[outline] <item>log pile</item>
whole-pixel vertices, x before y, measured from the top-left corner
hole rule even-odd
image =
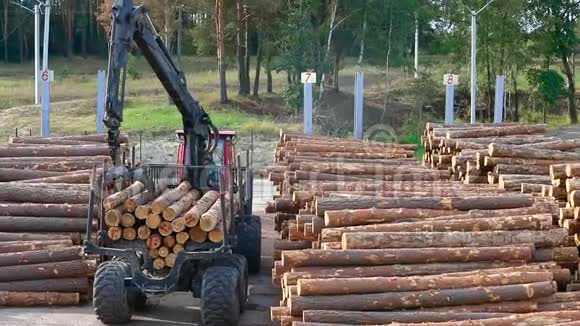
[[[284,147],[294,137],[307,137],[282,134],[276,156],[278,163],[270,170],[270,178],[278,187],[279,192],[265,210],[274,215],[276,229],[282,237],[274,243],[273,283],[281,287],[283,295],[280,306],[271,308],[271,319],[283,325],[368,324],[448,322],[466,320],[489,319],[491,325],[513,325],[512,320],[525,321],[531,318],[552,318],[569,322],[570,315],[580,317],[576,312],[567,313],[580,307],[580,294],[556,293],[567,287],[578,268],[578,252],[573,239],[566,230],[554,224],[558,216],[558,204],[554,199],[510,192],[488,184],[474,185],[446,179],[422,177],[434,170],[419,167],[413,162],[385,158],[379,163],[355,164],[318,156],[315,162],[303,162],[298,165],[281,159],[293,151]],[[373,151],[374,157],[385,156],[397,145],[386,145]],[[506,131],[485,130],[486,137],[503,137]],[[544,128],[532,126],[527,131],[533,134]],[[398,177],[407,174],[422,175],[412,178]],[[342,152],[342,158],[357,153]],[[324,138],[316,136],[317,142],[324,142]],[[339,140],[333,139],[332,144],[340,144]],[[466,129],[464,135],[473,137]]]
[[[105,210],[104,219],[109,240],[113,242],[122,241],[141,241],[146,244],[155,270],[167,272],[174,264],[178,253],[182,251],[190,244],[220,243],[224,240],[223,223],[230,221],[230,194],[225,194],[224,201],[226,221],[222,221],[222,214],[221,197],[219,192],[211,190],[204,194],[193,188],[188,181],[181,182],[177,187],[170,189],[164,184],[157,184],[154,191],[150,192],[143,183],[137,181],[123,190],[110,195],[103,200],[103,206]],[[237,208],[237,201],[234,197],[234,215]]]

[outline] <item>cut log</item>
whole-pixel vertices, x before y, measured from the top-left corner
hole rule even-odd
[[[161,246],[158,250],[159,256],[163,258],[167,257],[169,255],[170,251],[166,246]]]
[[[134,215],[129,213],[126,213],[121,216],[121,225],[126,228],[127,228],[131,227],[135,225],[136,220]]]
[[[135,195],[140,193],[145,190],[145,185],[137,180],[135,183],[123,190],[105,198],[103,201],[103,206],[106,210],[110,210],[123,204],[127,200]]]
[[[177,256],[175,253],[169,253],[167,257],[165,259],[165,263],[167,267],[173,267],[175,263]]]
[[[156,258],[153,263],[154,269],[159,270],[164,269],[166,265],[165,264],[165,260],[163,258],[159,257],[160,258]]]
[[[206,232],[209,232],[215,229],[218,224],[222,221],[222,215],[224,215],[227,222],[229,220],[230,210],[230,205],[231,195],[227,193],[224,197],[224,204],[225,212],[222,212],[222,208],[221,201],[217,200],[211,208],[205,213],[201,217],[199,221],[199,225],[202,230]],[[236,207],[235,203],[237,198],[234,195],[234,207]]]
[[[308,249],[312,247],[312,242],[310,241],[291,241],[287,240],[277,239],[275,240],[274,241],[273,248],[276,250],[295,250]]]
[[[545,214],[541,215],[530,215],[507,217],[448,220],[408,222],[406,223],[393,223],[355,226],[340,228],[327,228],[322,230],[322,242],[336,242],[342,240],[342,234],[346,233],[361,232],[444,232],[459,231],[463,232],[478,231],[537,230],[549,230],[552,225],[552,218],[551,214]]]
[[[184,181],[176,188],[167,193],[162,195],[154,200],[151,205],[151,210],[156,214],[162,214],[163,210],[186,195],[190,191],[192,187],[190,183],[186,181]]]
[[[4,216],[0,218],[0,231],[5,232],[82,232],[86,231],[86,226],[87,220],[79,218],[44,217],[20,217]]]
[[[23,203],[0,203],[0,216],[30,216],[32,217],[37,216],[42,217],[42,216],[65,217],[79,217],[86,218],[88,213],[88,205],[84,204],[76,204],[72,205],[68,204],[45,204]]]
[[[80,302],[80,297],[79,293],[68,293],[46,292],[42,293],[36,292],[14,292],[0,291],[0,306],[65,306],[78,305]]]
[[[172,249],[173,253],[178,254],[182,251],[186,250],[185,249],[183,245],[178,243],[178,244],[175,245]]]
[[[26,169],[1,168],[0,168],[0,182],[6,182],[26,180],[44,178],[48,177],[61,176],[66,173],[60,172],[46,171],[42,170]]]
[[[177,232],[175,238],[176,236],[176,241],[178,244],[182,244],[182,245],[186,243],[189,239],[189,234],[186,232]]]
[[[158,249],[152,248],[150,250],[149,248],[149,253],[150,257],[154,260],[158,258],[159,258],[159,254]]]
[[[423,307],[427,308],[432,307],[449,306],[469,304],[478,304],[507,301],[520,301],[549,296],[556,292],[557,287],[555,282],[541,282],[537,283],[460,289],[447,289],[435,291],[424,291],[350,295],[334,296],[293,296],[288,299],[288,303],[292,316],[302,316],[302,312],[307,309],[328,310],[354,310],[359,311],[394,310]]]
[[[163,239],[163,245],[167,247],[168,248],[173,248],[176,243],[176,239],[175,236],[171,235],[167,236],[166,235]]]
[[[31,162],[23,161],[8,162],[4,161],[0,162],[0,168],[4,168],[26,170],[37,170],[41,171],[62,172],[70,172],[80,170],[86,170],[91,169],[95,165],[99,163],[93,160],[84,162],[82,161],[58,162],[53,162],[29,161]]]
[[[566,182],[566,190],[567,192],[571,192],[575,190],[580,190],[580,179],[567,179]],[[0,207],[1,209],[1,204]]]
[[[224,238],[224,234],[222,230],[223,226],[220,221],[216,227],[216,228],[208,233],[208,238],[211,242],[215,243],[219,243],[223,242]]]
[[[188,210],[195,202],[197,200],[201,197],[201,193],[197,190],[192,190],[180,199],[168,207],[163,210],[163,218],[168,221],[173,221],[177,217]]]
[[[417,264],[429,262],[436,263],[465,262],[500,261],[509,261],[520,260],[531,261],[533,248],[529,246],[512,246],[510,247],[490,247],[468,248],[414,248],[368,250],[353,250],[331,251],[316,250],[282,251],[282,261],[285,268],[290,268],[302,266],[363,266],[393,264]]]
[[[83,256],[82,247],[71,247],[69,248],[60,248],[33,251],[17,252],[6,253],[0,254],[0,266],[10,266],[56,262],[68,261],[81,259]]]
[[[514,165],[500,164],[495,166],[494,171],[496,174],[519,175],[539,175],[544,176],[548,174],[550,170],[549,166],[541,165]]]
[[[4,183],[0,189],[0,201],[5,202],[20,202],[43,204],[87,204],[89,201],[89,192],[82,191],[62,190],[47,188],[40,188],[33,185],[28,186],[20,184],[16,184]]]
[[[107,231],[108,238],[113,241],[116,241],[122,238],[123,232],[121,228],[116,226],[111,226],[113,227],[109,227],[109,228]]]
[[[478,247],[489,246],[493,247],[506,246],[520,244],[533,244],[537,247],[555,247],[568,244],[568,235],[566,231],[560,228],[542,231],[530,231],[526,230],[510,231],[455,232],[377,232],[355,233],[344,233],[342,236],[342,249],[371,249],[394,248],[416,248],[443,247],[447,248],[464,247]]]
[[[105,219],[104,217],[105,225],[110,226],[119,226],[121,223],[121,219],[123,215],[126,211],[124,207],[122,206],[117,207],[117,208],[110,210],[105,213]]]
[[[73,174],[68,174],[60,176],[49,177],[33,179],[19,181],[20,183],[27,184],[39,183],[54,184],[58,184],[62,183],[67,184],[89,184],[91,176],[89,173],[77,173]]]
[[[189,236],[192,241],[196,243],[201,243],[205,242],[208,238],[208,233],[202,230],[199,225],[196,225],[196,226],[190,229],[189,232]]]
[[[485,274],[485,273],[462,276],[439,276],[393,277],[359,278],[312,279],[298,280],[297,287],[297,293],[301,296],[334,295],[397,292],[420,291],[446,289],[455,289],[477,287],[497,286],[515,284],[520,284],[553,281],[553,275],[548,271],[543,272],[518,272],[498,274]]]
[[[404,208],[384,209],[368,208],[370,209],[348,210],[327,210],[325,213],[325,226],[328,227],[347,226],[368,224],[394,222],[405,219],[421,219],[440,216],[445,216],[459,214],[459,211],[445,210],[434,210],[424,209]]]
[[[0,232],[0,242],[15,241],[27,241],[50,240],[73,240],[73,234],[55,233],[44,233],[46,234],[38,233],[10,233]]]
[[[135,209],[134,214],[138,219],[143,220],[147,219],[148,216],[152,213],[150,205],[143,205],[139,206]]]
[[[92,260],[73,260],[75,261],[55,262],[17,266],[8,266],[0,267],[0,282],[42,279],[79,277],[82,276],[93,276],[96,270],[96,261]]]
[[[43,240],[39,241],[14,241],[0,242],[0,253],[6,253],[19,252],[41,250],[55,249],[69,247],[73,245],[73,242],[70,240]]]
[[[124,206],[128,212],[134,212],[138,207],[146,204],[154,198],[164,193],[167,189],[167,185],[164,183],[159,183],[161,184],[156,184],[154,193],[150,193],[148,189],[132,197],[125,201]]]
[[[150,228],[151,229],[157,229],[159,226],[162,220],[160,216],[157,214],[152,213],[148,215],[146,219],[146,226]]]
[[[85,277],[81,277],[77,278],[60,278],[45,280],[47,279],[38,280],[18,281],[4,282],[0,282],[0,291],[31,292],[54,292],[77,293],[89,293],[92,289],[88,279]]]
[[[303,321],[309,324],[316,323],[320,323],[325,326],[330,326],[334,324],[367,325],[375,324],[406,323],[442,322],[464,320],[476,320],[503,317],[509,316],[509,313],[489,312],[454,312],[414,311],[392,311],[384,312],[375,311],[371,312],[361,311],[318,310],[305,310],[303,313]],[[533,306],[527,302],[513,302],[518,305]],[[494,304],[496,307],[501,305]],[[508,305],[512,302],[507,302]]]
[[[99,145],[93,146],[30,146],[18,147],[0,146],[0,157],[37,157],[76,156],[86,156],[109,155],[109,150],[108,146]]]
[[[546,125],[515,125],[511,126],[505,126],[489,128],[474,128],[459,130],[448,131],[445,137],[449,139],[456,138],[473,138],[496,137],[501,137],[511,135],[526,135],[541,134],[545,133],[546,129]]]
[[[147,247],[151,249],[158,249],[162,244],[162,237],[158,234],[152,234],[147,240]]]
[[[81,141],[86,142],[101,143],[106,144],[108,141],[108,136],[101,134],[89,134],[87,135],[61,136],[48,138],[44,137],[24,136],[16,137],[19,141],[15,141],[15,143],[41,144],[49,143],[60,141]],[[128,143],[128,138],[127,134],[121,133],[119,139],[119,143]]]
[[[566,166],[566,176],[569,178],[576,178],[580,177],[580,163],[571,163]]]
[[[489,156],[496,157],[513,157],[531,159],[535,159],[571,161],[580,160],[580,154],[567,152],[563,152],[556,150],[539,149],[535,148],[524,147],[495,144],[489,144]]]
[[[111,159],[108,153],[107,155],[91,156],[86,156],[76,157],[70,156],[48,157],[36,157],[32,156],[20,157],[0,157],[0,162],[3,163],[9,162],[12,163],[45,163],[78,162],[88,162],[96,164],[101,164],[104,162],[110,162]]]
[[[493,196],[455,197],[409,198],[377,199],[371,198],[359,198],[355,199],[335,198],[319,198],[316,203],[316,215],[323,217],[325,211],[330,210],[378,208],[415,208],[449,210],[461,210],[463,211],[475,209],[489,210],[498,209],[507,209],[533,206],[534,200],[532,196],[524,194],[515,194],[501,197]]]
[[[143,240],[147,240],[150,237],[151,233],[151,229],[145,225],[143,225],[138,228],[137,232],[139,239]]]
[[[135,228],[129,227],[128,228],[124,228],[122,232],[122,237],[123,239],[131,241],[136,239],[137,237],[137,230],[136,232]]]
[[[208,211],[214,204],[218,200],[220,195],[217,191],[210,190],[202,196],[202,198],[198,201],[195,204],[189,211],[184,214],[184,222],[186,226],[191,228],[197,225],[202,215]]]
[[[167,221],[162,221],[159,225],[158,227],[158,231],[160,235],[165,237],[171,235],[173,232],[171,223]]]
[[[550,261],[563,262],[574,262],[578,263],[579,259],[578,254],[578,249],[575,247],[559,247],[555,248],[540,249],[535,251],[533,255],[533,261],[538,262],[546,262]]]
[[[171,221],[171,224],[173,232],[177,233],[182,232],[186,228],[184,219],[182,216]]]

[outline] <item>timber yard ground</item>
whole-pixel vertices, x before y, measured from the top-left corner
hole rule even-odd
[[[271,217],[263,214],[266,201],[272,199],[273,189],[267,180],[255,180],[254,209],[254,214],[262,216],[262,272],[258,275],[250,276],[250,296],[245,311],[241,317],[240,326],[261,326],[272,325],[270,318],[270,306],[278,306],[281,295],[280,289],[272,286],[271,275],[272,254],[273,240],[277,237]],[[103,324],[97,320],[91,304],[89,303],[79,307],[35,308],[2,308],[0,325],[5,326],[102,326]],[[173,293],[148,304],[146,312],[137,312],[129,326],[162,326],[185,325],[199,325],[199,299],[193,299],[191,293]]]

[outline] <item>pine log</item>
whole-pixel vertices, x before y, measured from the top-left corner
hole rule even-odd
[[[526,215],[545,214],[552,214],[553,217],[558,217],[559,212],[557,206],[550,203],[542,204],[537,203],[533,206],[513,209],[485,210],[471,210],[467,212],[462,212],[461,215],[446,216],[431,218],[427,220],[439,220],[480,218],[487,218],[502,217]],[[536,201],[540,200],[536,197]]]
[[[371,198],[369,199],[319,198],[316,203],[316,211],[317,215],[323,217],[326,210],[358,209],[373,208],[415,208],[449,210],[463,210],[461,211],[476,209],[490,210],[495,209],[504,209],[524,207],[530,207],[534,202],[533,196],[522,194],[514,194],[512,195],[499,197],[493,196],[453,197],[412,198],[375,199]]]
[[[489,155],[493,157],[513,157],[533,159],[541,159],[569,161],[580,160],[580,154],[567,152],[563,152],[556,150],[552,150],[532,148],[504,145],[491,143],[489,146]]]
[[[540,184],[526,183],[522,183],[521,186],[521,193],[526,194],[538,193],[542,192],[542,189],[544,185]]]
[[[211,190],[202,196],[189,211],[186,212],[184,216],[184,221],[186,226],[191,228],[197,225],[202,215],[208,211],[214,204],[219,198],[219,193],[215,191]]]
[[[135,225],[136,220],[134,215],[129,213],[126,213],[121,216],[121,225],[126,228],[127,228],[131,227]]]
[[[171,235],[167,236],[166,235],[163,239],[163,245],[168,248],[173,248],[176,243],[176,239],[175,236]]]
[[[346,295],[336,296],[293,296],[288,299],[288,303],[292,316],[302,316],[302,312],[307,309],[330,310],[354,310],[359,311],[394,310],[423,307],[427,308],[431,307],[448,306],[467,304],[478,304],[507,301],[522,301],[551,295],[557,291],[556,282],[541,282],[537,283],[458,289],[449,289],[425,291]]]
[[[490,247],[468,248],[414,248],[363,250],[353,250],[347,249],[340,251],[305,250],[295,251],[282,251],[282,263],[287,268],[306,266],[363,266],[393,264],[417,264],[429,262],[436,263],[465,262],[500,261],[507,261],[520,260],[531,261],[533,248],[529,246],[514,246],[510,247]]]
[[[208,233],[208,238],[211,242],[215,243],[219,243],[223,242],[224,238],[224,233],[222,230],[223,226],[221,221],[214,229],[209,232]]]
[[[159,254],[158,249],[152,248],[150,250],[149,248],[149,253],[150,257],[154,260],[158,258],[159,258]]]
[[[58,184],[62,183],[67,184],[89,184],[91,176],[89,173],[76,173],[72,174],[67,174],[60,176],[49,177],[33,179],[19,181],[20,183],[27,184],[41,183],[52,184]]]
[[[487,218],[450,220],[424,221],[401,223],[393,223],[366,225],[337,228],[327,228],[322,230],[321,238],[323,242],[341,242],[343,233],[368,232],[450,232],[455,231],[468,232],[472,231],[529,230],[549,230],[552,225],[552,216],[549,214],[541,215],[528,215],[508,217]]]
[[[566,176],[569,178],[576,178],[580,177],[580,163],[571,163],[566,165]]]
[[[569,219],[563,221],[563,228],[567,230],[569,235],[572,236],[578,233],[580,233],[580,221],[576,220]]]
[[[121,228],[116,226],[111,226],[107,231],[107,235],[110,240],[115,241],[116,241],[122,238],[122,235],[123,233]]]
[[[541,165],[514,165],[500,164],[495,166],[494,171],[496,174],[527,175],[539,175],[546,176],[549,172],[549,166]]]
[[[68,204],[45,204],[23,203],[0,203],[0,216],[29,216],[33,217],[36,216],[40,217],[44,216],[63,217],[79,217],[86,218],[88,211],[88,205],[84,204],[76,204],[72,205]]]
[[[102,143],[106,144],[108,140],[108,136],[101,134],[90,134],[86,135],[60,136],[51,137],[47,138],[45,137],[25,136],[15,137],[23,143],[34,144],[40,144],[51,143],[51,141],[79,141],[97,143]],[[121,133],[119,139],[119,143],[128,143],[128,138],[127,134]]]
[[[164,269],[166,265],[165,264],[165,260],[163,258],[159,257],[155,259],[153,263],[154,269],[159,270]]]
[[[103,206],[106,210],[110,210],[121,205],[128,199],[140,193],[145,190],[145,185],[139,181],[135,181],[132,185],[121,191],[107,197],[103,201]]]
[[[489,246],[494,247],[524,244],[533,244],[537,247],[554,247],[568,244],[568,235],[566,231],[562,229],[552,229],[543,231],[530,231],[526,230],[512,231],[493,231],[471,232],[382,232],[344,233],[342,236],[342,249],[372,249],[395,248],[418,248],[441,247],[445,248],[468,247],[478,247]]]
[[[168,191],[166,183],[159,183],[161,184],[156,184],[154,193],[150,193],[148,189],[126,200],[123,205],[127,211],[133,213],[138,207],[146,204],[154,198]]]
[[[65,278],[85,276],[93,276],[96,270],[96,261],[92,260],[73,260],[75,261],[54,262],[16,266],[8,266],[0,267],[0,282],[28,280],[58,278]]]
[[[183,216],[178,218],[174,219],[171,223],[172,228],[173,232],[177,233],[182,232],[186,228]]]
[[[580,190],[580,179],[567,179],[566,182],[566,190],[567,192],[571,192],[575,190]]]
[[[375,266],[343,267],[301,267],[293,268],[292,271],[284,274],[284,285],[297,285],[298,280],[303,279],[351,278],[384,277],[402,277],[427,275],[462,276],[478,273],[496,274],[512,272],[537,272],[547,270],[553,273],[555,280],[559,282],[569,280],[569,270],[566,276],[559,271],[563,270],[554,262],[544,263],[538,263],[526,265],[526,261],[498,262],[493,262],[448,263],[436,263],[418,264]]]
[[[158,249],[162,244],[162,237],[158,234],[151,234],[147,240],[147,247],[151,249]]]
[[[512,284],[520,284],[553,281],[553,275],[548,271],[543,272],[517,272],[497,274],[488,274],[484,273],[462,276],[439,276],[391,277],[359,278],[310,279],[298,280],[297,287],[297,293],[301,296],[334,295],[397,292],[420,291],[446,289],[455,289],[477,287],[498,286]]]
[[[4,216],[0,218],[0,231],[5,232],[82,232],[86,230],[86,226],[87,220],[79,218],[46,217],[23,217]]]
[[[184,244],[189,240],[189,236],[188,232],[177,232],[175,238],[176,236],[176,242],[183,245]]]
[[[492,168],[500,164],[513,165],[540,165],[547,166],[561,162],[558,160],[534,159],[517,158],[513,157],[496,157],[484,156],[484,167]]]
[[[80,277],[78,278],[62,278],[35,280],[20,281],[0,282],[0,291],[29,292],[54,292],[77,293],[88,293],[92,290],[89,281],[86,277]]]
[[[30,137],[15,137],[11,136],[9,139],[9,144],[18,144],[47,145],[98,145],[100,142],[94,142],[78,140],[71,140],[55,138],[49,137],[50,138]]]
[[[42,293],[38,292],[16,292],[0,291],[0,306],[20,306],[18,307],[26,306],[63,306],[78,305],[80,302],[80,297],[79,293],[69,293],[47,292]]]
[[[38,146],[29,146],[17,147],[1,146],[0,151],[0,157],[45,157],[68,156],[86,156],[109,155],[109,150],[108,146],[99,145],[93,146],[44,146],[40,145]]]
[[[72,240],[75,242],[72,238],[73,238],[73,234],[57,233],[12,233],[0,232],[0,242],[25,241],[53,240]]]
[[[151,214],[151,209],[150,205],[142,205],[137,207],[136,208],[134,212],[134,213],[137,219],[144,220]]]
[[[572,207],[580,207],[580,192],[579,190],[575,190],[569,193],[569,202]]]
[[[196,243],[202,243],[206,241],[208,237],[208,233],[202,230],[199,225],[196,225],[196,226],[190,229],[189,232],[189,236],[192,241]]]
[[[167,193],[162,195],[154,200],[151,205],[151,210],[156,214],[162,214],[163,210],[183,197],[193,188],[190,183],[184,180],[178,187]]]
[[[171,235],[173,232],[171,223],[167,221],[162,221],[159,225],[158,227],[158,231],[160,235],[165,237]]]
[[[444,210],[435,210],[423,209],[405,208],[383,209],[369,208],[371,209],[347,210],[329,210],[325,212],[325,227],[345,226],[369,224],[390,222],[394,222],[405,219],[422,219],[432,217],[452,215],[458,214],[460,211]]]
[[[168,221],[172,221],[183,213],[187,212],[195,202],[197,200],[201,197],[201,193],[197,190],[192,190],[180,199],[168,207],[163,210],[163,218]]]
[[[0,253],[6,253],[19,252],[40,250],[49,249],[55,249],[69,247],[73,245],[72,240],[50,240],[28,241],[12,241],[0,242]]]
[[[109,226],[119,226],[121,222],[121,219],[126,210],[123,205],[116,208],[111,210],[110,210],[105,213],[105,217],[104,220],[106,225]]]
[[[151,229],[145,225],[143,225],[138,228],[137,232],[139,239],[143,240],[147,240],[150,237],[151,233]]]
[[[564,179],[568,178],[566,172],[566,168],[567,164],[554,164],[549,166],[549,175],[551,179]]]
[[[167,257],[165,259],[165,263],[167,267],[173,267],[175,263],[177,256],[175,253],[169,253]]]
[[[24,170],[22,169],[4,168],[0,168],[0,182],[6,182],[27,180],[58,176],[66,174],[62,172],[57,172],[49,171],[28,169]]]
[[[84,170],[91,169],[98,162],[94,161],[90,161],[84,162],[80,161],[62,162],[50,162],[32,161],[28,162],[24,161],[8,162],[4,161],[0,163],[0,168],[27,170],[52,171],[50,172],[70,172],[78,170]]]
[[[89,193],[84,191],[61,190],[46,188],[40,188],[33,185],[28,186],[20,184],[16,184],[4,183],[0,189],[0,201],[5,202],[21,202],[43,204],[87,204],[89,201]]]
[[[540,249],[536,250],[533,254],[533,261],[538,262],[546,262],[550,261],[563,262],[574,262],[578,263],[579,259],[578,250],[576,247],[558,247],[556,248],[552,248]]]
[[[411,323],[440,322],[464,320],[477,320],[510,316],[510,313],[488,312],[454,312],[414,311],[352,311],[326,310],[305,310],[303,313],[303,319],[306,324],[311,325],[314,323],[321,323],[320,326],[330,326],[334,324],[362,325],[400,323]],[[505,302],[501,304],[514,304],[526,306],[530,306],[529,302]],[[496,307],[502,305],[492,304]]]
[[[158,248],[158,252],[160,257],[165,258],[169,255],[170,251],[166,246],[160,246],[162,247]]]
[[[129,227],[122,229],[122,237],[123,239],[131,241],[136,239],[137,237],[137,230],[136,232],[135,228]]]
[[[46,157],[37,157],[33,156],[19,157],[0,157],[0,163],[4,163],[8,162],[13,163],[59,163],[64,162],[68,163],[83,162],[87,162],[95,164],[101,164],[104,162],[110,162],[111,159],[108,153],[107,155],[89,156],[68,156]]]
[[[413,168],[406,166],[387,166],[374,164],[374,165],[369,164],[337,163],[306,162],[298,164],[297,169],[305,171],[331,174],[348,175],[394,175],[413,174],[413,172],[420,172],[425,170],[419,167]],[[291,169],[293,167],[291,163]]]
[[[512,135],[524,135],[543,134],[546,130],[546,125],[515,125],[511,126],[505,126],[481,129],[477,128],[473,128],[461,130],[448,131],[445,137],[449,139],[456,138],[473,138],[496,137],[500,137]]]
[[[217,200],[206,213],[202,214],[202,215],[199,221],[199,225],[202,230],[206,232],[209,232],[215,229],[218,224],[222,221],[222,216],[223,214],[227,222],[230,218],[230,205],[231,195],[229,194],[225,194],[224,203],[225,212],[222,212],[221,200]],[[234,207],[236,207],[236,198],[234,195]]]
[[[308,249],[312,247],[312,242],[310,241],[292,241],[279,239],[275,239],[277,240],[274,240],[273,248],[276,250],[295,250]]]
[[[185,249],[183,245],[178,243],[179,244],[175,244],[172,249],[173,253],[177,255],[178,254],[182,251],[186,250]]]
[[[13,252],[0,254],[0,267],[5,266],[10,266],[56,262],[76,260],[81,259],[83,256],[81,247],[71,247],[67,248],[59,248],[42,250],[19,252]]]
[[[157,214],[152,213],[148,215],[146,219],[146,226],[150,228],[151,229],[157,229],[159,226],[162,220],[160,216]]]

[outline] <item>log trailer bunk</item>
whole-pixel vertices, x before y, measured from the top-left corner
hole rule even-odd
[[[105,124],[108,128],[108,136],[113,166],[92,189],[85,250],[88,254],[98,254],[105,260],[98,268],[94,282],[93,303],[97,317],[106,324],[117,324],[130,322],[134,309],[144,308],[148,296],[160,296],[176,291],[191,291],[193,296],[201,299],[201,321],[204,326],[236,326],[247,298],[248,273],[257,273],[260,268],[261,242],[261,223],[259,217],[252,215],[252,168],[239,166],[232,140],[236,134],[231,132],[219,132],[208,115],[188,91],[184,75],[176,66],[159,36],[144,6],[134,6],[133,0],[115,0],[112,10],[112,26],[109,53]],[[139,239],[131,241],[122,240],[113,242],[109,240],[103,220],[95,240],[91,236],[94,215],[93,204],[97,203],[102,215],[102,202],[105,188],[142,180],[150,193],[154,193],[155,182],[163,182],[170,186],[176,186],[183,180],[189,181],[194,188],[203,192],[210,189],[220,190],[224,239],[222,244],[195,244],[189,241],[184,251],[179,253],[173,267],[164,275],[154,275],[152,260],[148,253],[146,243]],[[178,165],[145,165],[138,169],[125,167],[122,162],[119,138],[123,114],[127,61],[133,42],[137,45],[182,115],[184,129],[178,135],[182,141],[178,155]],[[225,214],[227,203],[232,213],[234,204],[233,196],[226,202],[226,192],[236,195],[239,200],[239,215]],[[221,160],[214,165],[208,165],[208,159],[217,150],[221,153]],[[218,185],[208,186],[208,176],[211,172],[218,181]]]

